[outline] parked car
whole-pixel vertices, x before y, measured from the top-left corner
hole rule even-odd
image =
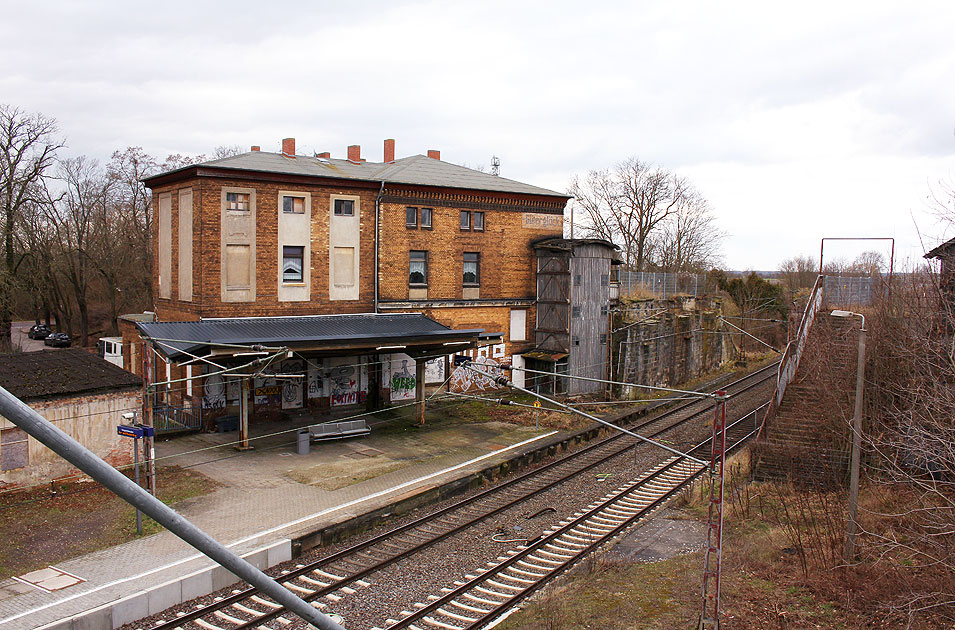
[[[59,332],[55,332],[48,335],[44,340],[45,345],[53,347],[71,347],[71,338],[67,333]]]
[[[28,332],[28,338],[37,340],[44,339],[51,334],[52,330],[49,326],[45,324],[38,323],[32,326],[31,326]]]

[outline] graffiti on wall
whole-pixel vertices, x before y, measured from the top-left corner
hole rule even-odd
[[[478,355],[473,361],[474,368],[488,374],[488,377],[464,366],[458,366],[452,372],[449,384],[449,391],[459,393],[470,393],[481,392],[500,387],[491,379],[503,374],[496,359]]]
[[[442,356],[430,360],[426,362],[425,373],[425,384],[442,383],[445,378],[445,358]]]
[[[205,379],[202,406],[205,409],[220,409],[225,407],[226,399],[226,387],[222,375],[218,374],[214,374],[209,376]]]
[[[281,365],[281,373],[284,375],[302,375],[302,378],[285,378],[281,379],[281,383],[282,409],[288,409],[301,408],[303,405],[303,393],[305,386],[305,366],[304,361],[297,359],[283,361]]]
[[[363,403],[367,397],[367,365],[361,357],[337,357],[328,359],[327,370],[325,374],[329,391],[330,405],[335,406]]]
[[[390,379],[391,401],[412,400],[415,398],[416,383],[415,371],[415,361],[406,355],[402,354],[393,354],[391,362],[391,374]]]

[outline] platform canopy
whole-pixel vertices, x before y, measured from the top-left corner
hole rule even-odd
[[[279,317],[216,318],[181,322],[135,322],[142,336],[147,340],[166,358],[175,363],[187,361],[196,356],[231,355],[242,351],[240,347],[262,346],[287,348],[294,351],[332,356],[347,352],[351,354],[369,354],[377,352],[400,352],[413,356],[448,354],[477,346],[484,329],[454,330],[418,313],[397,314],[362,314]]]

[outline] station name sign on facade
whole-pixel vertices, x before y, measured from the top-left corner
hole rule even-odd
[[[563,214],[557,214],[525,213],[521,215],[522,217],[522,227],[526,229],[561,229],[563,225]]]

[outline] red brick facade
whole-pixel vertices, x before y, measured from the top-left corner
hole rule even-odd
[[[525,342],[508,343],[508,353],[525,350],[531,344],[536,292],[536,258],[531,243],[539,238],[561,236],[564,197],[430,186],[404,185],[351,179],[333,180],[326,178],[248,171],[229,177],[202,167],[164,176],[150,182],[158,217],[160,196],[168,192],[171,204],[169,231],[171,274],[169,299],[160,298],[160,229],[155,229],[153,282],[158,321],[181,321],[215,317],[269,316],[383,312],[419,312],[453,328],[484,328],[487,332],[502,333],[508,341],[512,309],[526,310]],[[254,248],[255,264],[254,301],[230,302],[222,301],[222,213],[224,188],[254,189]],[[279,301],[279,193],[290,190],[307,194],[311,203],[310,232],[309,299],[305,301]],[[333,195],[356,196],[359,222],[358,299],[329,300],[330,200]],[[179,192],[184,189],[192,190],[192,300],[179,300]],[[427,252],[427,288],[409,291],[409,251]],[[477,255],[479,281],[465,288],[463,280],[464,254]],[[431,227],[422,226],[420,213],[415,227],[408,227],[407,207],[430,209]],[[481,214],[484,229],[461,229],[461,213]],[[375,254],[376,202],[378,209],[378,304],[375,298]],[[358,152],[350,148],[350,157],[358,158]]]

